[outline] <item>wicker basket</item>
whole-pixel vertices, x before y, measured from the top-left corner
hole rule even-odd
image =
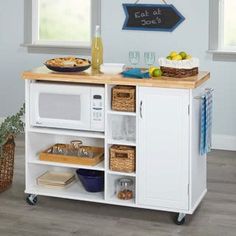
[[[121,111],[131,112],[135,112],[136,102],[136,98],[135,91],[136,93],[135,87],[131,86],[124,86],[118,85],[112,88],[112,110]]]
[[[190,69],[186,69],[166,67],[161,66],[160,68],[162,72],[163,77],[164,76],[178,78],[182,78],[194,76],[198,74],[198,67],[197,67]]]
[[[2,149],[2,153],[0,153],[0,192],[2,192],[6,190],[11,186],[13,178],[14,167],[14,163],[15,145],[14,138],[13,136],[9,136],[6,142],[3,146]]]
[[[135,172],[135,148],[133,147],[116,145],[112,145],[110,149],[110,170],[121,172],[129,172],[127,173]]]

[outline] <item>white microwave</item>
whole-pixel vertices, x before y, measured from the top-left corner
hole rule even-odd
[[[31,126],[42,127],[46,127],[68,129],[78,130],[97,131],[104,131],[104,100],[105,88],[102,86],[70,84],[57,84],[49,83],[35,82],[30,85],[30,122]]]

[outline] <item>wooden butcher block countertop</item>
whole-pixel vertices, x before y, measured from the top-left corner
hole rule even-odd
[[[191,89],[196,88],[205,82],[210,79],[210,72],[201,72],[196,76],[189,77],[185,78],[176,78],[164,77],[145,79],[141,79],[125,78],[120,75],[115,75],[103,74],[99,72],[90,70],[90,69],[83,72],[75,73],[64,73],[54,72],[50,70],[45,67],[40,67],[34,69],[30,71],[25,71],[22,76],[23,79],[45,81],[64,82],[75,83],[98,84],[108,84],[131,85],[136,85],[150,87],[174,88]]]

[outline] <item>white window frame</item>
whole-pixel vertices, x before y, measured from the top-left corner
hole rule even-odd
[[[83,51],[79,51],[85,55],[90,53],[91,47],[91,42],[93,34],[95,30],[96,25],[101,25],[101,0],[91,0],[91,4],[90,19],[91,17],[90,41],[89,43],[83,42],[76,42],[78,43],[73,42],[51,41],[47,41],[43,42],[42,40],[38,40],[39,33],[38,31],[39,27],[38,10],[38,0],[24,0],[25,6],[25,37],[24,42],[21,46],[26,46],[34,52],[40,52],[38,53],[44,52],[46,53],[77,54],[79,49]],[[77,49],[78,50],[73,52],[73,49]],[[34,51],[38,48],[39,50]]]
[[[210,0],[209,3],[209,48],[208,52],[215,54],[232,55],[236,55],[236,47],[232,46],[233,47],[225,47],[224,44],[224,1],[226,0]]]

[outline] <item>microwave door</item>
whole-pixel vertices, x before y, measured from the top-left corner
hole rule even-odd
[[[85,86],[51,85],[42,84],[37,86],[34,92],[34,103],[36,108],[34,110],[35,114],[32,114],[32,124],[36,126],[59,128],[75,129],[80,130],[90,130],[90,88]]]

